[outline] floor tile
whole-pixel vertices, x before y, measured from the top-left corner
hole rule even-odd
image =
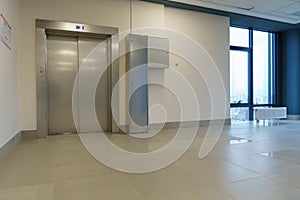
[[[96,160],[86,149],[77,135],[50,136],[46,139],[25,138],[9,156],[0,163],[0,200],[37,200],[93,200],[97,199],[114,200],[125,199],[136,200],[181,200],[185,199],[192,200],[196,199],[246,200],[255,198],[257,200],[287,200],[300,199],[300,133],[300,121],[280,121],[279,125],[266,123],[266,125],[251,122],[235,123],[230,126],[224,126],[217,144],[207,157],[203,159],[198,158],[199,151],[206,135],[207,127],[199,128],[195,139],[188,150],[174,163],[160,170],[144,174],[130,174],[119,172],[108,167]],[[175,136],[177,129],[167,129],[160,134],[147,139],[141,139],[122,134],[107,134],[108,139],[124,150],[139,153],[144,153],[154,151],[168,144]],[[240,138],[253,141],[249,143],[230,144],[230,138]],[[276,156],[270,157],[261,155],[262,153],[275,152]],[[95,146],[100,145],[95,141],[91,140],[91,144]],[[184,133],[189,134],[191,129],[186,128]]]

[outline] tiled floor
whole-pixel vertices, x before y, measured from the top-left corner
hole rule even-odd
[[[200,128],[195,141],[188,151],[174,164],[162,170],[156,172],[144,174],[128,174],[115,171],[103,165],[92,157],[85,149],[77,135],[52,136],[46,139],[24,139],[20,145],[4,160],[0,164],[0,200],[91,200],[197,200],[224,200],[228,199],[241,200],[280,200],[300,200],[300,122],[292,121],[283,121],[278,125],[265,125],[253,123],[243,123],[226,126],[217,145],[207,158],[199,160],[197,156],[207,128]],[[108,135],[113,142],[122,148],[136,152],[143,152],[152,151],[168,143],[176,131],[171,129],[149,140],[132,139],[125,135]],[[230,142],[230,139],[249,140],[248,143]]]

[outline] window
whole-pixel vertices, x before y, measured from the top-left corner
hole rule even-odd
[[[264,104],[272,104],[272,98],[273,94],[272,89],[272,71],[273,67],[272,56],[272,46],[273,34],[267,33],[268,32],[253,31],[253,75],[254,103],[255,105]]]
[[[251,29],[247,29],[231,27],[230,30],[230,94],[230,101],[232,109],[231,114],[232,120],[253,120],[253,107],[270,106],[274,105],[275,89],[274,87],[275,83],[274,75],[275,67],[275,35],[274,33],[259,31]]]
[[[231,103],[248,103],[249,97],[248,99],[249,94],[248,87],[248,56],[248,52],[232,50],[230,53],[230,73],[231,77],[230,81],[231,95]]]
[[[232,46],[249,47],[249,30],[240,28],[230,27],[230,45]]]

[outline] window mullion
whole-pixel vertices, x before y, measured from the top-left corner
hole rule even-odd
[[[248,91],[249,96],[249,106],[250,104],[249,111],[249,120],[252,121],[253,119],[253,103],[254,105],[253,98],[253,29],[249,29],[249,46],[250,50],[249,55],[249,60],[248,64],[249,70],[248,76],[249,84],[248,86],[249,92]]]

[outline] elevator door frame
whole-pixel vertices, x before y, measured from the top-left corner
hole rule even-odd
[[[108,63],[110,63],[108,71],[108,81],[109,79],[108,88],[109,93],[108,98],[108,104],[110,112],[108,113],[108,117],[109,125],[108,123],[109,132],[115,133],[119,132],[119,128],[116,122],[113,118],[111,110],[111,99],[112,91],[114,87],[118,81],[119,77],[119,66],[118,59],[119,48],[118,37],[116,36],[119,32],[119,28],[101,26],[89,25],[80,23],[66,22],[60,22],[56,21],[36,19],[36,68],[37,72],[36,79],[37,105],[37,137],[42,138],[49,136],[48,127],[48,102],[47,79],[47,44],[46,46],[48,32],[57,34],[61,35],[72,36],[86,37],[101,38],[109,38],[109,56]],[[113,109],[119,110],[119,108],[115,108]],[[117,102],[117,106],[120,104]]]

